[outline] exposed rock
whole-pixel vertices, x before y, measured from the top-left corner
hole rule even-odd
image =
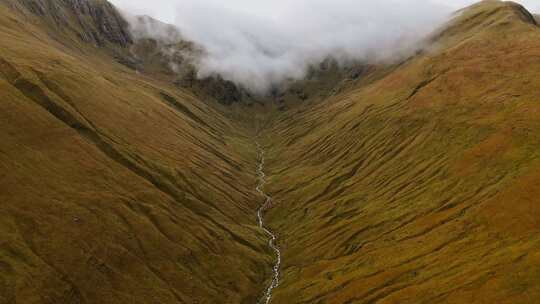
[[[31,14],[39,16],[55,24],[57,29],[63,32],[74,32],[80,40],[100,46],[110,43],[124,47],[128,46],[133,40],[129,31],[127,22],[120,14],[114,6],[108,2],[103,0],[63,0],[59,1],[41,0],[21,0],[22,8]]]
[[[204,92],[214,98],[219,102],[226,105],[230,105],[234,103],[238,102],[242,100],[242,93],[240,89],[233,83],[229,81],[225,80],[218,76],[199,80],[198,79],[198,84]]]

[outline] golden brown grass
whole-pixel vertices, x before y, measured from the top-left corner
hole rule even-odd
[[[416,57],[381,79],[365,86],[355,87],[322,102],[277,115],[271,119],[265,146],[271,151],[269,161],[270,191],[277,199],[269,217],[274,229],[279,232],[284,254],[283,284],[276,292],[276,303],[534,303],[540,296],[540,259],[538,178],[540,138],[540,94],[540,28],[528,21],[519,6],[489,0],[466,10],[434,38],[436,50]]]
[[[255,211],[262,200],[255,194],[255,148],[251,139],[257,129],[268,152],[268,192],[276,198],[267,219],[279,236],[283,255],[282,282],[272,303],[535,303],[540,296],[539,180],[540,122],[540,30],[520,7],[505,2],[487,1],[466,10],[430,40],[433,47],[397,66],[369,67],[359,79],[343,79],[342,71],[331,71],[315,81],[295,84],[283,103],[227,107],[200,99],[201,93],[173,87],[161,68],[151,64],[142,76],[111,59],[127,50],[111,43],[97,47],[77,39],[78,23],[68,20],[75,31],[61,31],[50,19],[20,14],[0,4],[0,303],[254,303],[270,277],[272,258],[263,233],[256,228]]]
[[[181,91],[168,84],[138,75],[111,60],[108,51],[81,42],[79,50],[67,49],[50,37],[58,38],[54,30],[45,32],[40,25],[0,5],[0,89],[1,95],[0,130],[0,303],[230,303],[253,302],[264,288],[263,282],[270,273],[271,256],[265,245],[265,236],[256,227],[255,211],[260,201],[255,193],[255,153],[246,132],[215,109],[187,92]]]

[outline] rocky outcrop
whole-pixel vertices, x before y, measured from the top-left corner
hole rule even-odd
[[[98,35],[93,37],[98,44],[103,44],[104,40],[123,46],[126,46],[133,42],[128,29],[128,23],[121,16],[113,5],[106,1],[67,0],[64,0],[67,5],[72,9],[83,29],[85,33],[87,33],[95,28],[97,29]]]
[[[50,23],[58,30],[63,33],[74,34],[81,40],[85,42],[94,44],[98,46],[103,46],[109,43],[123,47],[130,45],[133,41],[132,37],[129,31],[128,22],[123,18],[115,7],[107,1],[103,0],[63,0],[59,1],[47,0],[7,0],[8,4],[18,9],[28,16],[34,15],[40,17],[40,20]]]

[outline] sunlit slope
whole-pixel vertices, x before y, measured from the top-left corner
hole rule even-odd
[[[279,236],[283,254],[283,278],[273,303],[536,303],[540,297],[540,60],[540,29],[528,13],[515,4],[487,1],[462,12],[433,39],[427,51],[407,61],[383,78],[368,85],[361,85],[320,102],[275,115],[262,132],[267,150],[268,191],[275,199],[268,220]]]
[[[263,234],[256,228],[255,211],[260,200],[255,193],[255,152],[244,130],[224,117],[218,111],[185,92],[146,78],[116,63],[107,55],[109,51],[83,41],[74,49],[65,48],[63,37],[41,23],[29,22],[28,18],[0,4],[0,303],[253,303],[264,287],[263,281],[269,277],[272,259]]]

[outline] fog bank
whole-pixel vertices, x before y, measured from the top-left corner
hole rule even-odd
[[[455,8],[440,0],[384,0],[376,1],[342,0],[227,0],[156,0],[146,13],[158,18],[163,17],[178,27],[184,37],[203,47],[206,52],[196,63],[200,78],[218,75],[258,93],[289,78],[298,79],[303,77],[309,65],[316,64],[331,56],[341,62],[352,60],[391,60],[421,47],[419,41],[447,19]],[[143,13],[144,8],[133,1],[127,6],[122,6],[122,0],[116,0],[120,6],[132,13]]]

